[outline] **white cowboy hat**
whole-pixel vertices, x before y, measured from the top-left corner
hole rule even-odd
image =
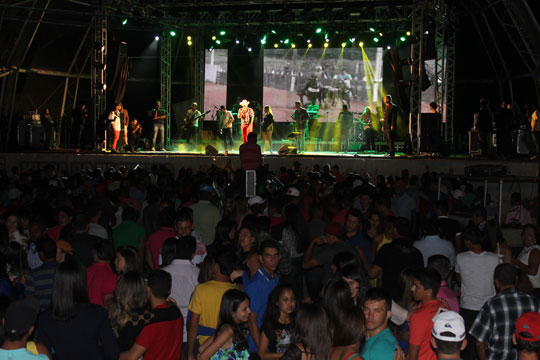
[[[240,103],[240,105],[244,106],[245,105],[249,105],[249,101],[248,101],[245,99],[243,99]]]

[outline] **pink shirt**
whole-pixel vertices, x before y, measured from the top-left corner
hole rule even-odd
[[[116,288],[117,280],[117,275],[114,274],[109,264],[101,262],[95,262],[86,270],[87,276],[87,287],[90,303],[98,305],[104,306],[103,297],[105,295],[112,294]]]
[[[446,300],[451,310],[457,313],[459,313],[459,302],[457,297],[455,293],[449,288],[447,282],[442,280],[441,285],[436,297],[439,298]]]
[[[153,267],[156,271],[160,269],[159,258],[161,253],[161,249],[165,241],[170,238],[174,238],[177,236],[177,232],[173,228],[167,227],[162,227],[150,235],[147,242],[147,246],[150,251],[152,257],[153,263]]]

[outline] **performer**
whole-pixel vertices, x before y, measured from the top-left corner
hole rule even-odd
[[[372,115],[370,107],[366,106],[363,113],[361,115],[361,122],[366,141],[364,150],[376,150],[375,143],[375,139],[377,131],[374,129],[373,125],[374,115]]]
[[[52,150],[54,147],[54,136],[56,132],[56,126],[50,112],[49,108],[46,108],[43,116],[43,120],[42,122],[45,132],[45,146],[47,150]]]
[[[397,128],[397,104],[392,103],[392,99],[391,95],[385,95],[385,103],[383,125],[383,130],[385,135],[386,141],[388,148],[388,152],[391,157],[395,156],[394,140],[395,132]]]
[[[119,138],[122,125],[121,124],[121,105],[116,103],[115,110],[110,113],[108,118],[110,122],[111,127],[114,133],[114,139],[112,145],[111,150],[114,154],[118,152],[116,149]]]
[[[531,160],[537,159],[540,155],[540,123],[539,118],[540,112],[537,105],[536,104],[532,105],[530,120],[531,118],[530,124],[532,137],[535,147],[536,154],[531,157]]]
[[[270,154],[272,154],[272,136],[274,124],[274,116],[272,110],[268,104],[264,108],[264,116],[263,121],[261,127],[263,137],[262,142],[262,151],[264,152],[265,144],[266,140],[268,142],[270,149]]]
[[[299,143],[298,153],[304,153],[305,149],[305,139],[307,128],[307,124],[309,120],[309,115],[306,110],[306,109],[301,107],[301,101],[296,101],[295,103],[296,109],[291,116],[294,121],[295,119],[297,131],[300,132],[299,139]]]
[[[136,152],[138,149],[139,140],[142,130],[142,128],[137,118],[133,117],[129,126],[129,144],[132,152]]]
[[[128,135],[129,115],[128,110],[124,108],[122,103],[120,103],[121,110],[121,114],[120,116],[123,135],[124,143],[124,149],[127,148],[128,144]]]
[[[480,109],[477,120],[478,138],[481,148],[482,156],[488,156],[489,154],[491,139],[491,134],[493,130],[492,120],[492,116],[487,100],[483,99],[480,99]]]
[[[89,114],[87,109],[86,104],[82,104],[80,108],[74,117],[75,121],[74,127],[75,131],[76,141],[76,148],[80,148],[86,143],[87,137],[86,135],[87,131],[87,127]]]
[[[248,107],[249,103],[250,102],[245,99],[240,102],[241,107],[238,111],[238,118],[241,122],[241,131],[242,135],[243,143],[246,143],[248,134],[253,131],[253,127],[254,113],[253,109]]]
[[[234,118],[231,112],[226,110],[226,108],[224,105],[220,105],[220,110],[218,114],[218,117],[220,133],[223,137],[225,153],[224,152],[225,156],[228,156],[228,149],[230,145],[231,151],[233,148],[232,127],[234,122]]]
[[[197,137],[198,123],[201,113],[197,108],[198,104],[195,102],[193,102],[190,109],[187,110],[186,116],[184,120],[184,132],[186,139],[186,143],[189,144],[192,137],[196,140],[194,141],[197,142]]]
[[[162,109],[160,100],[156,100],[156,107],[154,110],[154,117],[153,115],[154,126],[152,146],[152,151],[156,151],[156,145],[158,134],[161,134],[161,146],[160,151],[164,151],[165,135],[164,127],[165,121],[167,117],[166,110]]]
[[[348,106],[345,104],[342,105],[342,110],[339,114],[337,122],[340,127],[339,150],[338,152],[347,152],[349,144],[349,138],[350,132],[353,122],[353,116],[352,112],[348,111]]]

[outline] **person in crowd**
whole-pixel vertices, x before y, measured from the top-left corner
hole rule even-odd
[[[94,244],[93,249],[94,263],[86,269],[87,281],[87,286],[90,303],[103,306],[111,300],[117,283],[117,275],[113,273],[110,264],[111,261],[114,256],[114,250],[111,244],[103,239]]]
[[[329,329],[329,321],[325,311],[322,307],[311,304],[303,304],[298,310],[296,317],[296,329],[298,336],[296,343],[290,345],[286,352],[282,355],[281,359],[286,360],[300,360],[304,359],[319,360],[323,360],[328,359],[331,351],[332,344],[332,340]]]
[[[242,170],[256,170],[261,166],[262,156],[261,148],[257,143],[257,133],[251,131],[247,136],[245,141],[239,148],[239,153],[241,165]]]
[[[521,315],[519,319],[516,321],[514,334],[513,335],[513,342],[518,352],[518,360],[538,360],[540,357],[540,314],[537,312],[529,312]]]
[[[478,130],[478,139],[482,152],[482,156],[487,157],[489,153],[491,145],[491,141],[490,136],[493,130],[492,119],[492,114],[489,108],[489,102],[485,99],[480,99],[480,107],[477,119],[476,126]]]
[[[149,235],[146,245],[147,250],[146,253],[146,264],[151,268],[157,270],[161,264],[160,260],[161,248],[163,244],[168,238],[174,237],[178,234],[173,227],[175,219],[175,213],[173,207],[167,206],[160,211],[161,225],[160,229]]]
[[[282,283],[288,283],[293,285],[296,293],[301,294],[301,289],[297,278],[301,276],[301,271],[303,252],[309,242],[308,233],[308,229],[303,217],[300,207],[295,204],[291,203],[284,206],[282,213],[283,221],[283,228],[279,242],[283,249],[280,262],[279,270]]]
[[[119,360],[136,360],[142,357],[151,360],[175,360],[180,358],[182,351],[182,340],[184,324],[184,319],[180,312],[177,316],[167,320],[154,322],[145,326],[137,337],[135,343],[130,350],[120,353]],[[167,300],[170,294],[172,280],[170,274],[162,270],[152,270],[148,275],[146,287],[150,301],[151,306],[153,310],[166,309],[169,307]]]
[[[352,297],[355,305],[361,306],[364,301],[365,292],[369,290],[371,286],[364,270],[361,266],[356,263],[344,267],[339,271],[338,276],[343,280],[349,285]]]
[[[393,360],[396,352],[398,349],[398,343],[388,325],[392,315],[391,309],[392,303],[390,296],[381,289],[374,288],[367,291],[363,305],[363,310],[366,322],[367,336],[366,344],[360,354],[364,360]]]
[[[6,217],[5,224],[8,231],[9,241],[11,242],[13,241],[18,243],[21,245],[26,247],[28,242],[28,238],[22,234],[21,220],[16,214],[11,214]]]
[[[355,302],[352,296],[349,285],[343,280],[339,278],[335,278],[326,282],[322,290],[322,301],[321,303],[325,311],[329,321],[329,331],[331,335],[334,332],[335,328],[340,326],[345,321],[344,314],[345,311],[351,309],[358,309],[358,306]]]
[[[469,331],[470,335],[476,339],[476,348],[478,356],[480,360],[509,359],[517,359],[517,354],[512,343],[512,336],[516,322],[522,314],[531,311],[540,312],[540,301],[539,299],[519,291],[515,288],[517,281],[517,271],[515,267],[509,264],[501,264],[496,267],[493,277],[495,285],[498,291],[497,295],[487,300],[483,305]]]
[[[22,297],[24,293],[24,286],[25,286],[28,274],[28,267],[26,261],[27,256],[25,252],[25,248],[20,243],[16,242],[9,242],[5,251],[6,269],[8,273],[9,278],[13,284],[16,294],[17,298]]]
[[[188,309],[190,313],[189,317],[188,334],[188,349],[187,360],[193,360],[195,357],[195,345],[198,337],[199,345],[205,342],[208,337],[214,334],[218,325],[220,305],[224,293],[229,290],[236,288],[230,281],[230,276],[236,266],[237,260],[235,254],[231,252],[224,252],[217,255],[212,266],[212,280],[200,284],[195,287]]]
[[[89,224],[88,216],[82,212],[78,212],[73,216],[73,220],[71,224],[73,231],[70,239],[59,239],[62,240],[69,240],[74,252],[74,257],[80,261],[86,268],[90,266],[94,263],[93,248],[94,244],[103,240],[96,236],[88,234]]]
[[[493,283],[493,275],[496,267],[501,261],[497,255],[486,251],[482,248],[483,238],[483,234],[476,226],[472,226],[465,228],[462,234],[465,247],[468,251],[458,254],[456,258],[456,279],[461,288],[460,309],[460,314],[464,319],[467,332],[470,330],[473,323],[484,303],[489,299],[495,295],[495,287]],[[468,335],[468,343],[464,353],[465,360],[474,359],[475,355],[474,340]]]
[[[146,234],[143,225],[137,222],[137,210],[131,206],[126,206],[122,212],[122,223],[115,227],[112,234],[112,239],[116,250],[122,246],[131,246],[135,248],[140,252],[144,247],[144,243],[146,239]]]
[[[233,220],[228,219],[224,218],[216,225],[215,236],[214,241],[207,248],[208,256],[213,256],[213,255],[225,250],[232,251],[235,249],[236,225]]]
[[[71,223],[72,219],[73,212],[71,208],[67,207],[60,207],[56,213],[57,225],[50,227],[47,231],[47,236],[51,238],[56,241],[60,240],[60,235],[66,227],[69,232],[69,227]],[[70,240],[64,237],[63,240]]]
[[[136,272],[142,272],[141,265],[141,261],[137,249],[131,246],[122,246],[117,249],[116,254],[115,261],[114,261],[116,273],[120,275],[124,273],[133,271]]]
[[[264,108],[264,116],[263,121],[261,125],[262,139],[262,151],[264,151],[266,142],[269,144],[270,154],[272,154],[272,136],[274,125],[274,121],[275,121],[273,113],[271,108],[268,104]]]
[[[522,204],[521,194],[519,192],[515,192],[511,194],[511,206],[508,210],[505,217],[504,224],[512,226],[517,226],[522,227],[526,225],[531,223],[531,217],[530,213]]]
[[[437,227],[438,226],[441,231],[441,238],[450,241],[454,246],[456,253],[460,253],[462,249],[461,231],[461,227],[458,221],[454,219],[449,218],[449,209],[447,200],[438,200],[435,204],[435,213],[436,217],[433,221]]]
[[[54,348],[55,359],[61,360],[82,359],[94,360],[99,359],[117,359],[119,355],[118,346],[116,342],[106,310],[102,307],[89,303],[86,285],[85,267],[73,260],[61,263],[55,273],[53,283],[53,291],[51,299],[51,309],[41,314],[38,320],[36,330],[36,345],[39,353],[50,354]]]
[[[448,309],[447,303],[443,300],[435,298],[440,286],[441,280],[439,273],[431,269],[421,269],[413,272],[414,280],[412,290],[413,296],[416,301],[420,302],[420,306],[413,313],[410,317],[409,324],[409,347],[407,355],[407,360],[412,360],[423,359],[421,360],[437,359],[437,355],[432,348],[430,343],[433,317],[437,314],[440,308]]]
[[[414,229],[417,219],[416,213],[417,211],[416,206],[416,202],[414,198],[406,192],[407,188],[407,185],[402,177],[395,182],[394,189],[395,193],[391,200],[391,206],[392,210],[396,216],[406,217],[411,223],[411,224]]]
[[[431,344],[437,354],[437,359],[461,359],[461,351],[466,347],[467,341],[464,320],[459,314],[453,311],[442,311],[433,318],[433,327],[431,340]]]
[[[432,255],[444,255],[450,262],[450,269],[454,269],[455,259],[456,255],[454,245],[449,241],[440,237],[441,231],[434,220],[428,220],[423,227],[424,231],[424,237],[421,239],[414,242],[413,246],[417,248],[422,254],[424,262],[424,266],[427,266],[428,260]]]
[[[294,318],[296,307],[296,298],[292,288],[287,285],[278,285],[270,294],[267,307],[261,329],[261,333],[258,348],[258,354],[262,360],[273,360],[280,359],[291,344],[296,341],[296,335],[294,323]]]
[[[521,236],[524,247],[520,253],[517,259],[513,260],[513,264],[526,273],[530,281],[536,295],[540,297],[540,245],[537,244],[538,239],[540,239],[540,230],[535,225],[529,224],[523,228],[522,234]]]
[[[54,274],[58,265],[56,260],[57,248],[55,242],[49,238],[43,237],[38,241],[37,248],[38,252],[43,263],[40,267],[30,271],[26,282],[25,291],[26,295],[36,298],[39,302],[41,310],[45,311],[49,308],[51,300]]]
[[[379,236],[379,225],[381,221],[381,217],[377,210],[372,210],[367,213],[366,219],[367,217],[367,221],[364,227],[364,231],[371,245],[374,241],[374,239],[378,234]],[[370,251],[370,256],[373,256],[371,249]]]
[[[27,261],[30,271],[42,265],[43,263],[40,259],[38,250],[37,249],[37,244],[40,239],[45,236],[45,226],[43,223],[35,221],[30,222],[29,232],[27,257]]]
[[[487,250],[496,254],[503,262],[508,263],[512,263],[513,258],[510,247],[507,244],[503,236],[501,227],[495,219],[489,219],[484,229],[486,236],[486,240],[483,246]]]
[[[167,266],[162,269],[171,275],[172,279],[171,297],[173,298],[180,309],[184,318],[187,319],[189,302],[194,289],[198,284],[199,269],[194,265],[191,262],[195,253],[196,245],[196,241],[194,237],[188,235],[174,240],[175,248],[175,259]],[[183,347],[187,347],[187,328],[185,323],[183,334]]]
[[[95,202],[91,202],[88,206],[86,210],[86,214],[89,219],[89,227],[88,234],[96,236],[106,240],[110,240],[109,230],[104,226],[100,222],[103,214],[100,203]]]
[[[33,334],[36,320],[40,311],[40,305],[37,299],[27,298],[26,299],[15,301],[8,306],[3,317],[3,332],[5,337],[0,350],[0,359],[42,360],[49,360],[50,353],[36,355],[27,350],[27,341]]]
[[[335,327],[332,342],[332,349],[328,360],[362,360],[366,358],[360,355],[363,353],[363,347],[365,342],[366,332],[366,321],[362,312],[357,309],[345,309],[343,315],[344,322],[338,326]]]
[[[206,246],[202,241],[202,239],[200,235],[195,229],[192,212],[190,208],[183,208],[177,213],[175,227],[177,234],[177,238],[181,238],[185,236],[193,236],[196,241],[196,248],[195,253],[191,261],[195,265],[200,264],[205,258],[207,254]]]
[[[483,231],[485,226],[487,223],[487,212],[485,207],[481,206],[476,206],[472,211],[471,217],[471,221],[472,225],[476,226],[479,230]]]
[[[72,246],[67,241],[63,240],[60,240],[56,242],[57,253],[56,251],[56,262],[61,263],[67,260],[74,259],[74,252]]]
[[[250,278],[256,273],[260,266],[259,255],[257,251],[258,247],[255,236],[252,230],[247,225],[241,227],[237,233],[238,235],[237,243],[238,247],[238,251],[240,262],[247,270]]]
[[[345,242],[355,247],[359,250],[361,249],[367,257],[368,261],[372,261],[371,243],[366,236],[362,231],[362,224],[363,216],[361,210],[352,208],[348,211],[345,222]]]
[[[269,240],[261,244],[259,252],[259,258],[260,266],[255,274],[250,279],[248,274],[244,272],[242,279],[245,291],[251,300],[250,306],[252,310],[248,321],[250,336],[248,340],[250,352],[256,352],[260,342],[260,330],[268,303],[268,298],[273,289],[278,285],[279,279],[276,273],[280,260],[279,246],[275,241]]]
[[[385,216],[381,218],[377,231],[377,235],[372,239],[371,246],[371,256],[374,258],[383,246],[392,242],[395,231],[394,226],[394,216]]]
[[[247,348],[247,340],[243,328],[248,320],[251,312],[250,307],[250,299],[243,291],[232,289],[224,293],[221,303],[219,314],[219,324],[214,335],[209,338],[200,346],[198,359],[202,360],[237,359],[249,359],[249,354]]]
[[[172,263],[172,262],[176,257],[176,244],[178,240],[178,238],[173,237],[166,239],[161,248],[161,250],[160,256],[161,262],[160,267],[163,268],[167,266]]]
[[[427,261],[427,268],[433,269],[437,271],[441,277],[441,281],[440,288],[436,296],[438,298],[444,299],[448,304],[450,309],[454,312],[459,313],[459,302],[458,298],[449,285],[448,281],[451,270],[451,265],[449,259],[443,255],[437,254],[429,257]]]
[[[193,217],[194,227],[201,235],[201,239],[204,244],[207,245],[211,244],[215,236],[215,230],[218,223],[221,219],[221,214],[219,209],[211,202],[213,188],[207,184],[200,185],[199,197],[199,201],[196,203],[190,206],[193,211]]]

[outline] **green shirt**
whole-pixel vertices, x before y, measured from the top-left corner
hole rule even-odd
[[[140,240],[145,238],[146,234],[143,225],[130,220],[124,221],[113,230],[113,241],[115,250],[122,246],[132,246],[139,250]]]

